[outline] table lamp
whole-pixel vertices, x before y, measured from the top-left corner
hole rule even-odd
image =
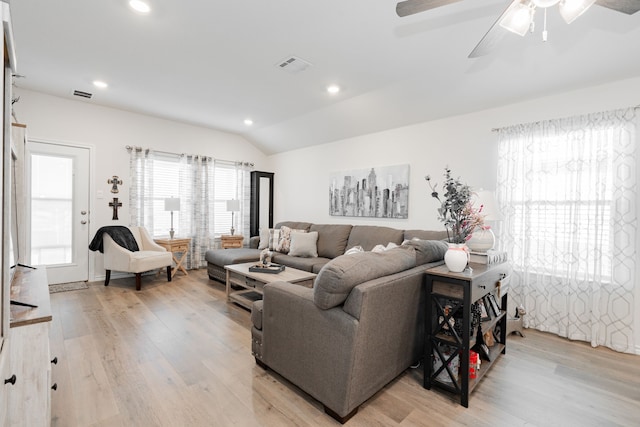
[[[170,198],[165,198],[164,201],[164,210],[166,211],[170,211],[171,213],[171,222],[170,237],[172,240],[174,236],[173,219],[173,212],[175,211],[179,211],[180,209],[180,200],[181,199],[172,197]]]
[[[226,204],[227,208],[227,211],[232,213],[232,221],[230,233],[232,235],[234,235],[235,231],[234,224],[234,214],[235,212],[240,210],[240,201],[235,199],[231,200],[227,200]]]

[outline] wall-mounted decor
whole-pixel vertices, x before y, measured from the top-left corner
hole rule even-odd
[[[123,181],[119,179],[119,177],[114,175],[112,178],[107,180],[108,185],[109,184],[112,184],[112,187],[110,191],[113,193],[117,193],[119,192],[118,185],[122,185],[123,183]]]
[[[408,219],[409,173],[409,165],[400,165],[336,172],[330,174],[330,216],[340,216],[388,218]]]
[[[123,206],[122,205],[121,201],[120,203],[118,198],[113,198],[113,202],[109,202],[109,206],[112,207],[113,211],[112,220],[118,220],[118,208]]]

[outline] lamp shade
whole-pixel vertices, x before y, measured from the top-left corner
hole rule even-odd
[[[171,197],[172,198],[165,198],[164,201],[164,210],[167,211],[179,211],[180,209],[180,199]]]
[[[561,2],[559,7],[560,13],[565,22],[569,24],[573,21],[580,16],[594,4],[596,0],[566,0]]]
[[[534,9],[527,4],[525,4],[518,2],[514,2],[504,14],[499,23],[500,26],[523,37],[529,30],[533,19]]]
[[[240,201],[235,199],[231,200],[227,200],[226,204],[227,210],[228,212],[232,212],[239,211],[240,209]]]

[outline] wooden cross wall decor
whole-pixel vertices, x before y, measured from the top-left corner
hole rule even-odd
[[[118,178],[120,177],[116,176],[111,177],[113,178],[107,180],[108,185],[109,184],[112,184],[112,187],[110,191],[113,193],[117,193],[119,192],[118,185],[122,185],[123,183],[124,182]]]
[[[118,208],[121,207],[122,207],[122,203],[118,201],[118,198],[113,198],[113,202],[109,202],[109,206],[113,208],[113,213],[112,220],[118,220]]]

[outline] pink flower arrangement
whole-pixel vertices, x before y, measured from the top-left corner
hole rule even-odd
[[[491,228],[484,224],[485,215],[482,214],[483,204],[478,208],[474,207],[471,198],[473,193],[468,185],[463,183],[458,179],[451,178],[451,169],[445,167],[444,199],[441,201],[437,188],[437,184],[432,184],[430,176],[426,176],[425,178],[431,188],[431,196],[440,201],[440,207],[438,208],[439,220],[443,222],[447,231],[448,239],[451,243],[464,243],[471,238],[473,231],[477,228],[485,230]]]

